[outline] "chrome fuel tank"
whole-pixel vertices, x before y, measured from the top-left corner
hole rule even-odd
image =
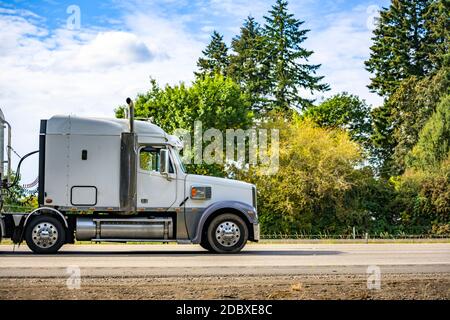
[[[115,219],[100,219],[84,217],[78,217],[76,224],[76,240],[83,240],[106,239],[169,239],[173,238],[173,223],[172,218],[151,218]]]

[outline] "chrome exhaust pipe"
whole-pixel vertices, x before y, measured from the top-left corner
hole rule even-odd
[[[129,132],[123,132],[121,136],[121,147],[120,160],[121,164],[120,169],[120,211],[124,214],[136,214],[137,198],[137,137],[135,133],[134,122],[134,106],[133,102],[129,97],[125,100],[129,107]]]
[[[132,99],[128,97],[126,100],[127,105],[128,103],[129,109],[128,115],[129,119],[129,129],[130,133],[134,133],[134,105]]]
[[[12,170],[11,157],[11,149],[12,151],[11,144],[11,125],[7,122],[1,109],[0,110],[0,123],[1,127],[0,138],[1,139],[0,144],[0,175],[1,177],[6,179],[8,185],[9,185],[11,177]],[[5,174],[4,169],[4,125],[6,125],[8,129],[7,134],[8,135],[7,140],[7,146],[6,144],[7,150],[7,169]]]

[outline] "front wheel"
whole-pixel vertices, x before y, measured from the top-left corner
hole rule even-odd
[[[53,217],[47,216],[38,216],[33,218],[28,224],[25,231],[25,239],[28,246],[34,253],[45,254],[49,254],[56,253],[64,243],[65,237],[65,230],[60,221]]]
[[[212,249],[210,245],[209,244],[207,237],[205,237],[207,238],[203,240],[203,238],[200,244],[200,246],[204,249],[208,251],[212,251]]]
[[[209,225],[207,231],[207,235],[208,243],[211,248],[211,250],[217,253],[238,253],[245,245],[248,239],[248,229],[244,221],[238,215],[226,213],[228,214],[222,214],[214,218]]]

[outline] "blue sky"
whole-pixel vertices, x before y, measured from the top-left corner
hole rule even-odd
[[[263,18],[275,0],[185,0],[65,1],[48,0],[36,1],[0,1],[0,106],[14,129],[13,143],[18,153],[22,155],[37,148],[39,119],[50,117],[55,114],[74,114],[88,116],[113,116],[113,109],[124,102],[127,95],[132,97],[148,88],[150,75],[162,84],[193,80],[196,62],[214,29],[222,33],[228,43],[238,32],[244,18],[251,14],[262,24]],[[319,100],[344,90],[358,95],[374,106],[382,102],[381,98],[368,91],[369,75],[362,64],[368,58],[374,18],[381,7],[389,5],[389,1],[355,0],[291,0],[288,8],[298,18],[305,21],[304,27],[311,30],[303,46],[314,51],[311,62],[323,65],[318,71],[330,85],[332,90],[326,93],[317,93],[313,96]],[[80,28],[70,28],[71,12],[66,12],[73,4],[80,9]],[[36,168],[26,169],[25,178],[32,180]]]
[[[196,33],[203,39],[203,32],[211,28],[217,29],[224,34],[228,41],[235,34],[244,18],[249,15],[256,17],[260,22],[275,1],[259,0],[250,1],[244,0],[181,0],[115,1],[58,1],[54,0],[32,1],[17,1],[0,1],[0,8],[16,10],[26,10],[39,16],[43,25],[52,30],[64,27],[68,16],[66,10],[71,5],[76,5],[80,7],[82,15],[82,28],[105,30],[120,30],[125,31],[130,29],[126,21],[126,17],[138,12],[156,15],[169,20],[180,19],[189,31]],[[299,18],[306,21],[306,27],[318,30],[329,27],[330,17],[357,11],[361,13],[367,8],[374,5],[380,7],[389,5],[389,1],[339,0],[298,0],[289,2],[290,9]],[[364,23],[365,19],[364,15],[360,14],[360,22]]]

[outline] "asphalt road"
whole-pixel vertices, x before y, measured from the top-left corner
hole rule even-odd
[[[434,243],[432,244],[248,244],[240,254],[230,255],[219,255],[209,253],[198,246],[169,244],[165,245],[120,245],[115,244],[79,245],[65,245],[57,255],[34,255],[26,246],[16,247],[13,253],[13,245],[0,245],[0,278],[52,278],[67,277],[67,267],[78,267],[84,277],[152,277],[214,275],[292,275],[315,274],[365,274],[369,266],[378,266],[383,273],[439,274],[450,273],[450,243]]]

